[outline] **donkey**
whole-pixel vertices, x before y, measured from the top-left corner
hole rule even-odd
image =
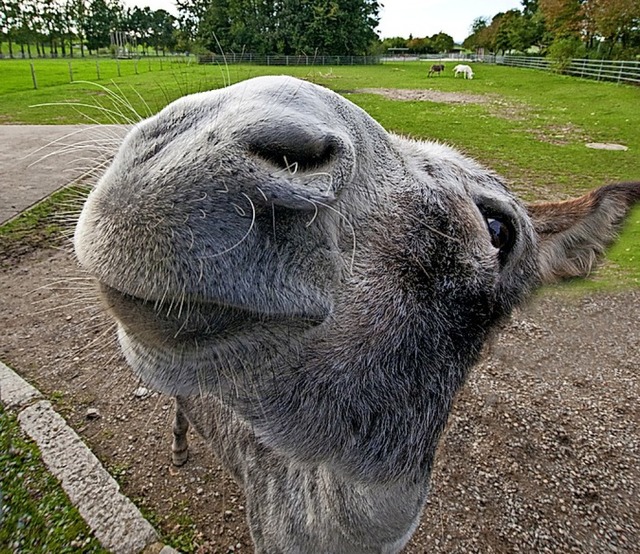
[[[78,262],[98,280],[100,297],[118,324],[118,337],[128,363],[147,384],[176,397],[173,454],[176,465],[187,460],[186,428],[193,425],[244,489],[248,522],[257,553],[391,553],[400,551],[415,531],[426,500],[435,451],[456,394],[496,326],[540,285],[561,278],[587,275],[613,236],[629,207],[640,199],[640,183],[611,184],[574,200],[526,206],[514,197],[499,177],[445,145],[408,139],[388,133],[365,112],[331,90],[289,77],[259,77],[219,90],[183,97],[132,129],[82,210],[74,236]]]
[[[427,76],[429,77],[433,74],[437,74],[438,76],[442,73],[443,73],[445,69],[445,65],[443,64],[433,64],[431,66]]]
[[[462,73],[465,79],[473,79],[474,74],[472,68],[468,65],[463,64],[459,64],[454,67],[454,77],[458,77],[457,76]]]

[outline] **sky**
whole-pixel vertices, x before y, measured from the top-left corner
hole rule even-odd
[[[475,18],[482,16],[492,18],[495,14],[515,8],[521,9],[521,0],[379,0],[383,6],[380,12],[380,22],[377,30],[381,38],[400,36],[407,38],[410,34],[416,37],[431,36],[441,31],[453,37],[456,42],[462,42],[470,33],[470,27]],[[175,15],[177,11],[173,0],[124,0],[125,5],[132,6],[136,5],[140,7],[148,6],[153,10],[164,9]]]

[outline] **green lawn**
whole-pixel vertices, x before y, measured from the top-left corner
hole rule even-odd
[[[448,63],[445,75],[426,79],[428,63],[412,62],[372,66],[298,67],[235,65],[199,65],[183,58],[169,59],[156,58],[137,62],[100,59],[100,78],[98,82],[95,60],[73,61],[74,78],[94,81],[69,83],[68,60],[33,60],[39,84],[38,91],[32,88],[29,60],[0,60],[0,123],[43,123],[130,122],[156,112],[172,100],[185,94],[216,88],[257,75],[285,73],[307,79],[334,89],[365,109],[387,129],[418,138],[433,139],[450,143],[505,176],[515,190],[527,200],[567,197],[609,182],[640,179],[640,88],[568,77],[540,71],[475,63],[476,79],[452,78],[453,61]],[[460,104],[417,101],[394,101],[376,94],[364,94],[358,91],[366,88],[432,89],[447,92],[462,92],[485,96],[489,102]],[[640,284],[640,226],[632,222],[625,231],[621,247],[616,248],[616,281],[624,275]],[[585,142],[614,142],[628,146],[628,151],[593,150],[585,147]]]

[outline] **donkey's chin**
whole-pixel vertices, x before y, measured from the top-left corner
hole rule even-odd
[[[276,358],[303,342],[309,330],[324,322],[321,318],[300,315],[276,316],[214,302],[166,300],[161,306],[151,300],[135,297],[101,284],[100,289],[103,302],[118,324],[118,338],[126,360],[136,374],[146,385],[169,395],[201,395],[212,392],[233,396],[244,395],[243,390],[252,389],[256,381],[262,381],[262,376],[254,373],[254,368],[262,367],[269,358]],[[236,381],[231,392],[229,384]]]
[[[198,349],[186,348],[177,350],[168,348],[164,349],[152,347],[140,341],[136,335],[129,332],[120,324],[118,330],[118,337],[125,359],[136,375],[147,386],[168,395],[201,395],[206,390],[223,390],[223,383],[218,372],[213,371],[210,358],[211,346]]]

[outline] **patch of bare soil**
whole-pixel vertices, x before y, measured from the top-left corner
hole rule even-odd
[[[638,410],[640,353],[640,290],[580,298],[548,292],[512,318],[460,394],[436,459],[431,495],[421,524],[406,553],[518,552],[632,553],[640,542],[640,414]],[[69,253],[42,247],[12,259],[0,272],[1,358],[55,401],[58,408],[121,482],[125,493],[156,515],[154,522],[181,549],[192,543],[199,553],[251,552],[252,548],[244,518],[243,495],[198,438],[192,436],[190,461],[181,468],[173,468],[170,461],[172,399],[140,389],[118,352],[110,322],[93,301],[92,286],[78,274]],[[99,418],[87,418],[89,407],[98,410]]]
[[[487,106],[492,116],[515,121],[525,121],[532,110],[526,104],[511,100],[495,94],[476,94],[461,92],[449,92],[430,89],[399,89],[367,88],[354,91],[360,93],[378,94],[392,100],[417,101],[425,101],[441,103],[464,104],[477,104]],[[585,130],[573,124],[567,123],[562,125],[554,124],[547,125],[540,124],[527,131],[540,141],[558,145],[564,145],[573,142],[586,142],[590,140]]]
[[[491,96],[457,92],[448,92],[430,89],[396,89],[374,88],[365,88],[356,90],[357,93],[372,94],[378,94],[392,100],[419,101],[426,101],[442,103],[481,104],[489,104],[492,100]]]

